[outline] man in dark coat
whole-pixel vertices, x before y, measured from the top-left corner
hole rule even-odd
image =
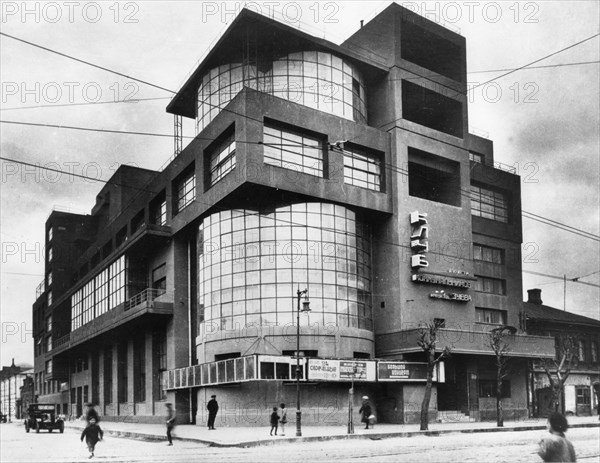
[[[216,395],[212,395],[211,400],[207,403],[208,417],[208,429],[211,430],[215,430],[214,424],[219,407],[218,403],[216,400]]]

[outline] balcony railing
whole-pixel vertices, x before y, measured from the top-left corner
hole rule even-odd
[[[517,168],[514,166],[509,165],[501,163],[502,162],[494,162],[494,168],[499,169],[513,174],[517,174]]]
[[[126,311],[131,309],[131,308],[146,302],[152,302],[153,300],[166,293],[166,291],[162,289],[148,288],[137,294],[125,302],[124,309]]]
[[[67,334],[60,337],[53,341],[53,349],[55,349],[69,342],[70,338],[70,333],[67,333]]]

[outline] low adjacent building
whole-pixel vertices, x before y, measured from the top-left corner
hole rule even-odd
[[[528,301],[523,304],[522,316],[528,333],[555,337],[557,344],[563,336],[573,337],[576,350],[576,359],[564,386],[564,395],[559,398],[560,402],[559,407],[566,414],[587,416],[598,413],[598,404],[600,392],[600,365],[598,348],[600,341],[600,321],[554,308],[543,304],[540,289],[529,289],[528,294]],[[531,390],[532,401],[534,406],[533,410],[536,416],[547,416],[549,412],[553,410],[552,393],[549,380],[540,362],[533,361],[532,365]]]

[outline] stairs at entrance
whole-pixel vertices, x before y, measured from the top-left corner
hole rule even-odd
[[[464,413],[459,410],[438,410],[437,423],[450,423],[469,422],[474,421],[470,416]]]

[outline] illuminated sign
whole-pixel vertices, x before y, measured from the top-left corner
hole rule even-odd
[[[428,251],[428,230],[429,228],[426,213],[419,213],[418,211],[410,212],[411,235],[410,240],[410,244],[413,254],[411,257],[411,268],[423,268],[429,266],[425,253]]]
[[[462,302],[468,302],[472,300],[471,296],[467,294],[457,293],[447,293],[442,290],[440,291],[436,291],[430,294],[430,298],[442,299],[447,300]]]
[[[470,289],[472,285],[471,281],[467,281],[452,277],[448,277],[425,274],[417,274],[412,276],[412,281],[416,282],[425,283],[436,284],[445,286],[465,288]]]

